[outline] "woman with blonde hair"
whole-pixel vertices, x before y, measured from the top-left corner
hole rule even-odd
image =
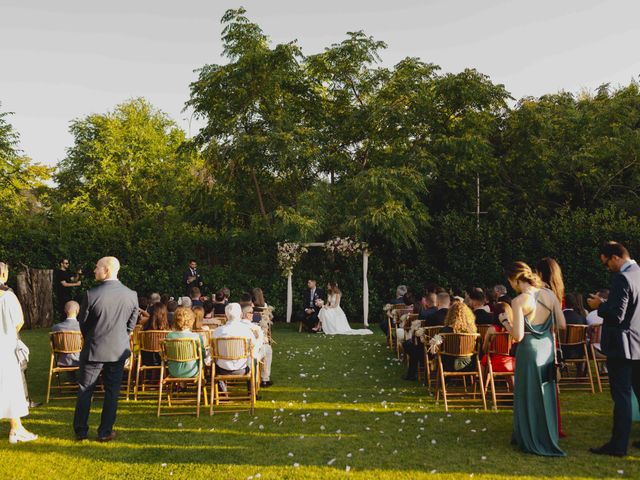
[[[512,263],[507,269],[506,274],[512,288],[519,294],[512,302],[513,318],[512,333],[515,341],[519,342],[516,355],[512,442],[526,452],[546,456],[566,456],[558,444],[558,419],[556,389],[555,348],[553,332],[555,323],[564,330],[565,322],[560,303],[554,292],[543,287],[542,280],[526,263],[520,261]]]
[[[472,310],[463,302],[454,302],[450,307],[445,318],[445,326],[442,328],[441,333],[477,333],[477,329],[475,321],[475,316]],[[443,369],[446,371],[457,371],[470,370],[475,368],[473,355],[466,357],[454,357],[443,355],[442,357]]]
[[[16,296],[5,284],[8,278],[9,269],[7,264],[0,262],[0,419],[9,418],[10,425],[9,442],[13,444],[35,440],[39,437],[26,430],[21,422],[21,418],[28,415],[28,405],[20,366],[16,353],[18,342],[18,333],[24,323],[22,309]]]

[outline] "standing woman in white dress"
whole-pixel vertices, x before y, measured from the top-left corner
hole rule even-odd
[[[326,334],[363,335],[374,333],[368,329],[351,329],[346,316],[344,312],[340,306],[340,302],[342,294],[336,282],[329,282],[327,289],[327,304],[323,305],[318,315],[320,322],[319,328]]]
[[[20,418],[28,415],[28,407],[20,367],[16,353],[18,338],[17,334],[24,322],[21,307],[15,294],[5,286],[8,276],[8,266],[0,261],[0,419],[8,418],[10,423],[9,442],[13,444],[20,442],[26,442],[38,439],[37,435],[27,431],[22,424]]]

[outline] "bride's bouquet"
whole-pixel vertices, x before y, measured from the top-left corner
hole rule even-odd
[[[319,298],[315,300],[315,305],[320,308],[324,307],[324,300],[320,298]]]

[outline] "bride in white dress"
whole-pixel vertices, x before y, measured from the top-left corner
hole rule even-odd
[[[320,322],[320,329],[326,334],[335,335],[333,334],[350,335],[366,335],[374,333],[368,329],[352,329],[349,324],[345,314],[340,306],[341,292],[335,282],[328,283],[328,298],[327,302],[321,309],[318,315]]]

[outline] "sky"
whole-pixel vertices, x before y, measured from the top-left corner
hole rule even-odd
[[[494,83],[503,83],[515,99],[561,91],[592,91],[601,84],[626,85],[640,74],[640,2],[623,0],[602,1],[586,0],[328,0],[311,2],[302,0],[127,0],[91,1],[83,0],[0,0],[0,110],[13,112],[10,121],[20,135],[22,152],[38,162],[54,166],[74,141],[68,130],[70,121],[94,113],[105,113],[130,98],[143,96],[193,135],[199,123],[183,110],[189,95],[189,84],[197,78],[194,70],[206,64],[226,62],[221,56],[221,17],[228,8],[246,7],[248,18],[257,23],[275,44],[297,40],[305,54],[312,54],[344,39],[348,31],[360,30],[389,45],[382,55],[382,65],[390,67],[409,55],[441,66],[444,72],[458,72],[470,66],[489,76]]]

